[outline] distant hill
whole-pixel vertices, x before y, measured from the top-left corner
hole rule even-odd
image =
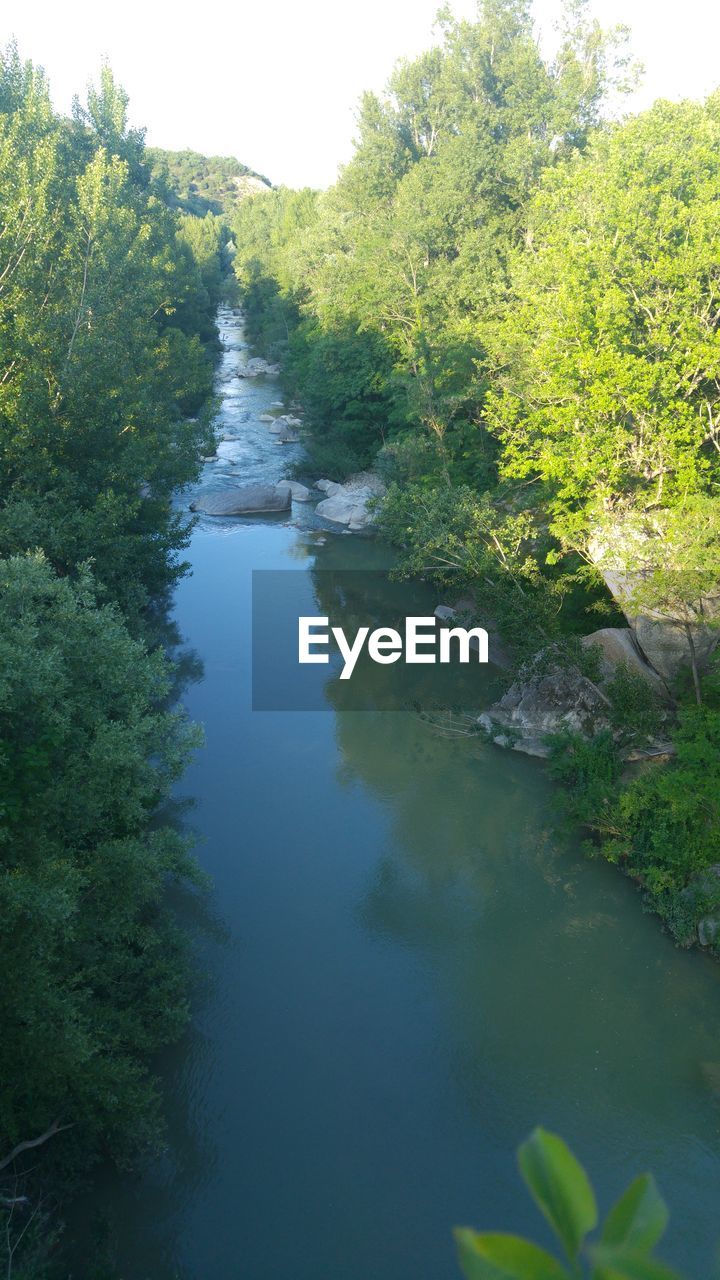
[[[147,148],[146,155],[155,175],[164,179],[168,187],[170,203],[185,211],[202,217],[208,212],[216,214],[229,214],[241,201],[249,196],[271,188],[269,181],[232,157],[207,157],[191,150],[171,151],[158,148]]]

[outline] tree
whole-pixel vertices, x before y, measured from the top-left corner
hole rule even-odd
[[[170,667],[163,655],[132,639],[115,606],[99,606],[92,578],[84,571],[76,582],[58,578],[40,554],[0,560],[0,960],[4,976],[0,996],[3,1031],[0,1049],[0,1183],[23,1177],[39,1156],[22,1145],[52,1129],[41,1155],[45,1178],[52,1168],[71,1186],[104,1152],[122,1163],[156,1142],[160,1131],[157,1089],[147,1067],[148,1055],[181,1033],[187,1014],[183,943],[164,903],[165,881],[195,877],[187,842],[161,814],[161,805],[198,738],[181,711],[162,708],[170,687]]]
[[[688,493],[709,492],[720,472],[718,328],[720,287],[716,195],[720,172],[720,135],[714,113],[698,104],[663,104],[594,141],[587,154],[549,172],[531,210],[525,248],[514,253],[511,272],[513,300],[492,342],[498,377],[489,399],[488,420],[502,442],[501,471],[507,478],[543,481],[554,532],[568,544],[583,548],[595,522],[610,515],[618,499],[646,512],[676,504]]]

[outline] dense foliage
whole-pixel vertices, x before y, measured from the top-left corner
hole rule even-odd
[[[48,1210],[102,1158],[126,1163],[156,1145],[162,1129],[158,1092],[148,1068],[150,1055],[179,1035],[187,1015],[187,975],[181,938],[164,903],[167,881],[196,878],[187,845],[161,807],[197,736],[180,711],[167,710],[174,669],[159,644],[158,618],[164,593],[179,576],[190,525],[173,503],[174,491],[195,477],[209,431],[214,309],[220,296],[225,234],[215,217],[192,224],[170,208],[145,159],[142,135],[126,125],[126,99],[106,67],[99,85],[67,120],[53,112],[43,74],[10,48],[0,57],[0,789],[0,948],[3,974],[0,1017],[0,1253],[7,1276],[44,1277],[57,1216]]]
[[[276,190],[243,205],[233,222],[237,272],[256,345],[283,360],[286,383],[306,410],[311,465],[334,480],[372,464],[389,484],[378,524],[399,549],[402,571],[429,575],[498,624],[522,665],[539,651],[577,661],[576,637],[639,615],[671,620],[684,640],[687,672],[673,683],[674,710],[663,709],[631,673],[619,670],[607,689],[611,735],[563,745],[559,766],[574,818],[597,832],[597,847],[639,879],[683,940],[720,928],[720,896],[714,894],[719,842],[712,792],[720,788],[712,683],[703,665],[713,644],[695,639],[720,624],[720,305],[720,101],[665,103],[619,124],[607,120],[607,101],[633,82],[622,30],[603,34],[581,0],[567,2],[555,57],[543,56],[524,0],[480,0],[476,23],[441,14],[438,46],[396,68],[384,96],[365,94],[360,107],[355,156],[325,194]],[[632,781],[622,774],[622,753],[670,724],[677,714],[677,761]],[[698,877],[714,891],[696,893]]]
[[[487,0],[476,23],[454,20],[447,10],[441,16],[442,45],[414,61],[399,63],[383,99],[368,93],[362,100],[356,154],[332,190],[297,209],[300,194],[280,190],[242,206],[234,223],[241,283],[249,260],[256,291],[259,280],[293,330],[288,375],[304,395],[307,381],[318,381],[326,349],[335,380],[334,393],[308,410],[317,438],[338,448],[337,473],[362,463],[389,440],[410,430],[420,447],[429,439],[438,463],[464,479],[477,480],[479,449],[483,480],[489,471],[479,412],[487,382],[488,364],[482,330],[483,316],[504,296],[509,252],[523,234],[525,205],[543,171],[585,145],[607,84],[621,71],[596,25],[586,20],[581,3],[569,6],[557,58],[550,64],[540,53],[525,0]],[[373,397],[373,422],[364,422],[360,408],[367,393]],[[258,328],[260,339],[283,342],[279,322],[270,336]],[[363,350],[374,354],[363,367]]]

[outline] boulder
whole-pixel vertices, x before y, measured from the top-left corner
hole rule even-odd
[[[380,478],[368,472],[351,476],[345,484],[340,484],[327,480],[319,480],[316,487],[325,492],[327,496],[316,508],[316,514],[329,522],[346,526],[349,532],[360,532],[370,527],[374,522],[374,514],[370,509],[370,502],[384,493],[384,486]]]
[[[435,618],[442,622],[450,622],[456,619],[456,611],[452,607],[444,605],[438,605],[434,611]]]
[[[690,652],[685,629],[679,622],[647,616],[638,616],[633,619],[633,625],[638,644],[651,664],[665,680],[672,680],[682,668],[690,665]],[[717,626],[709,627],[692,627],[692,633],[698,665],[702,669],[708,662],[718,645],[720,634]]]
[[[287,487],[259,485],[245,485],[205,494],[197,498],[191,505],[191,510],[208,515],[221,516],[244,515],[287,511],[291,509],[291,493]]]
[[[365,504],[354,496],[341,492],[326,498],[320,502],[316,508],[316,514],[329,522],[345,526],[357,530],[364,528],[370,521]]]
[[[612,678],[618,666],[624,665],[633,673],[642,677],[663,700],[668,699],[668,689],[658,672],[647,662],[641,652],[633,631],[629,628],[603,628],[582,638],[582,647],[586,649],[594,647],[600,651],[600,672],[602,681]]]
[[[274,415],[268,414],[263,414],[259,416],[258,421],[265,423],[273,423],[275,420]]]
[[[609,703],[603,692],[576,668],[559,667],[515,681],[504,695],[477,722],[488,731],[498,728],[512,731],[520,741],[532,739],[541,741],[547,735],[569,731],[591,737],[602,729],[609,727],[608,715]],[[536,749],[531,754],[541,754]],[[517,750],[528,750],[518,746]]]
[[[655,610],[638,613],[633,603],[633,595],[643,574],[652,568],[654,561],[654,538],[628,521],[618,520],[615,525],[595,532],[588,541],[588,555],[601,573],[609,590],[626,616],[642,655],[664,681],[673,680],[690,662],[690,653],[686,631],[679,617]],[[701,669],[713,654],[720,640],[720,590],[714,594],[696,601],[698,615],[706,617],[711,625],[694,625],[691,629],[698,665]]]
[[[289,489],[293,501],[306,502],[311,500],[311,492],[306,486],[299,482],[286,480],[277,483],[276,489]]]
[[[720,933],[720,919],[713,916],[707,916],[698,921],[697,930],[698,941],[701,946],[706,947],[713,946],[718,940]]]

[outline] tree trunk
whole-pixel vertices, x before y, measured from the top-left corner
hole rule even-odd
[[[690,653],[692,674],[697,706],[702,706],[702,696],[701,687],[697,663],[697,657],[695,645],[690,623],[683,623]]]

